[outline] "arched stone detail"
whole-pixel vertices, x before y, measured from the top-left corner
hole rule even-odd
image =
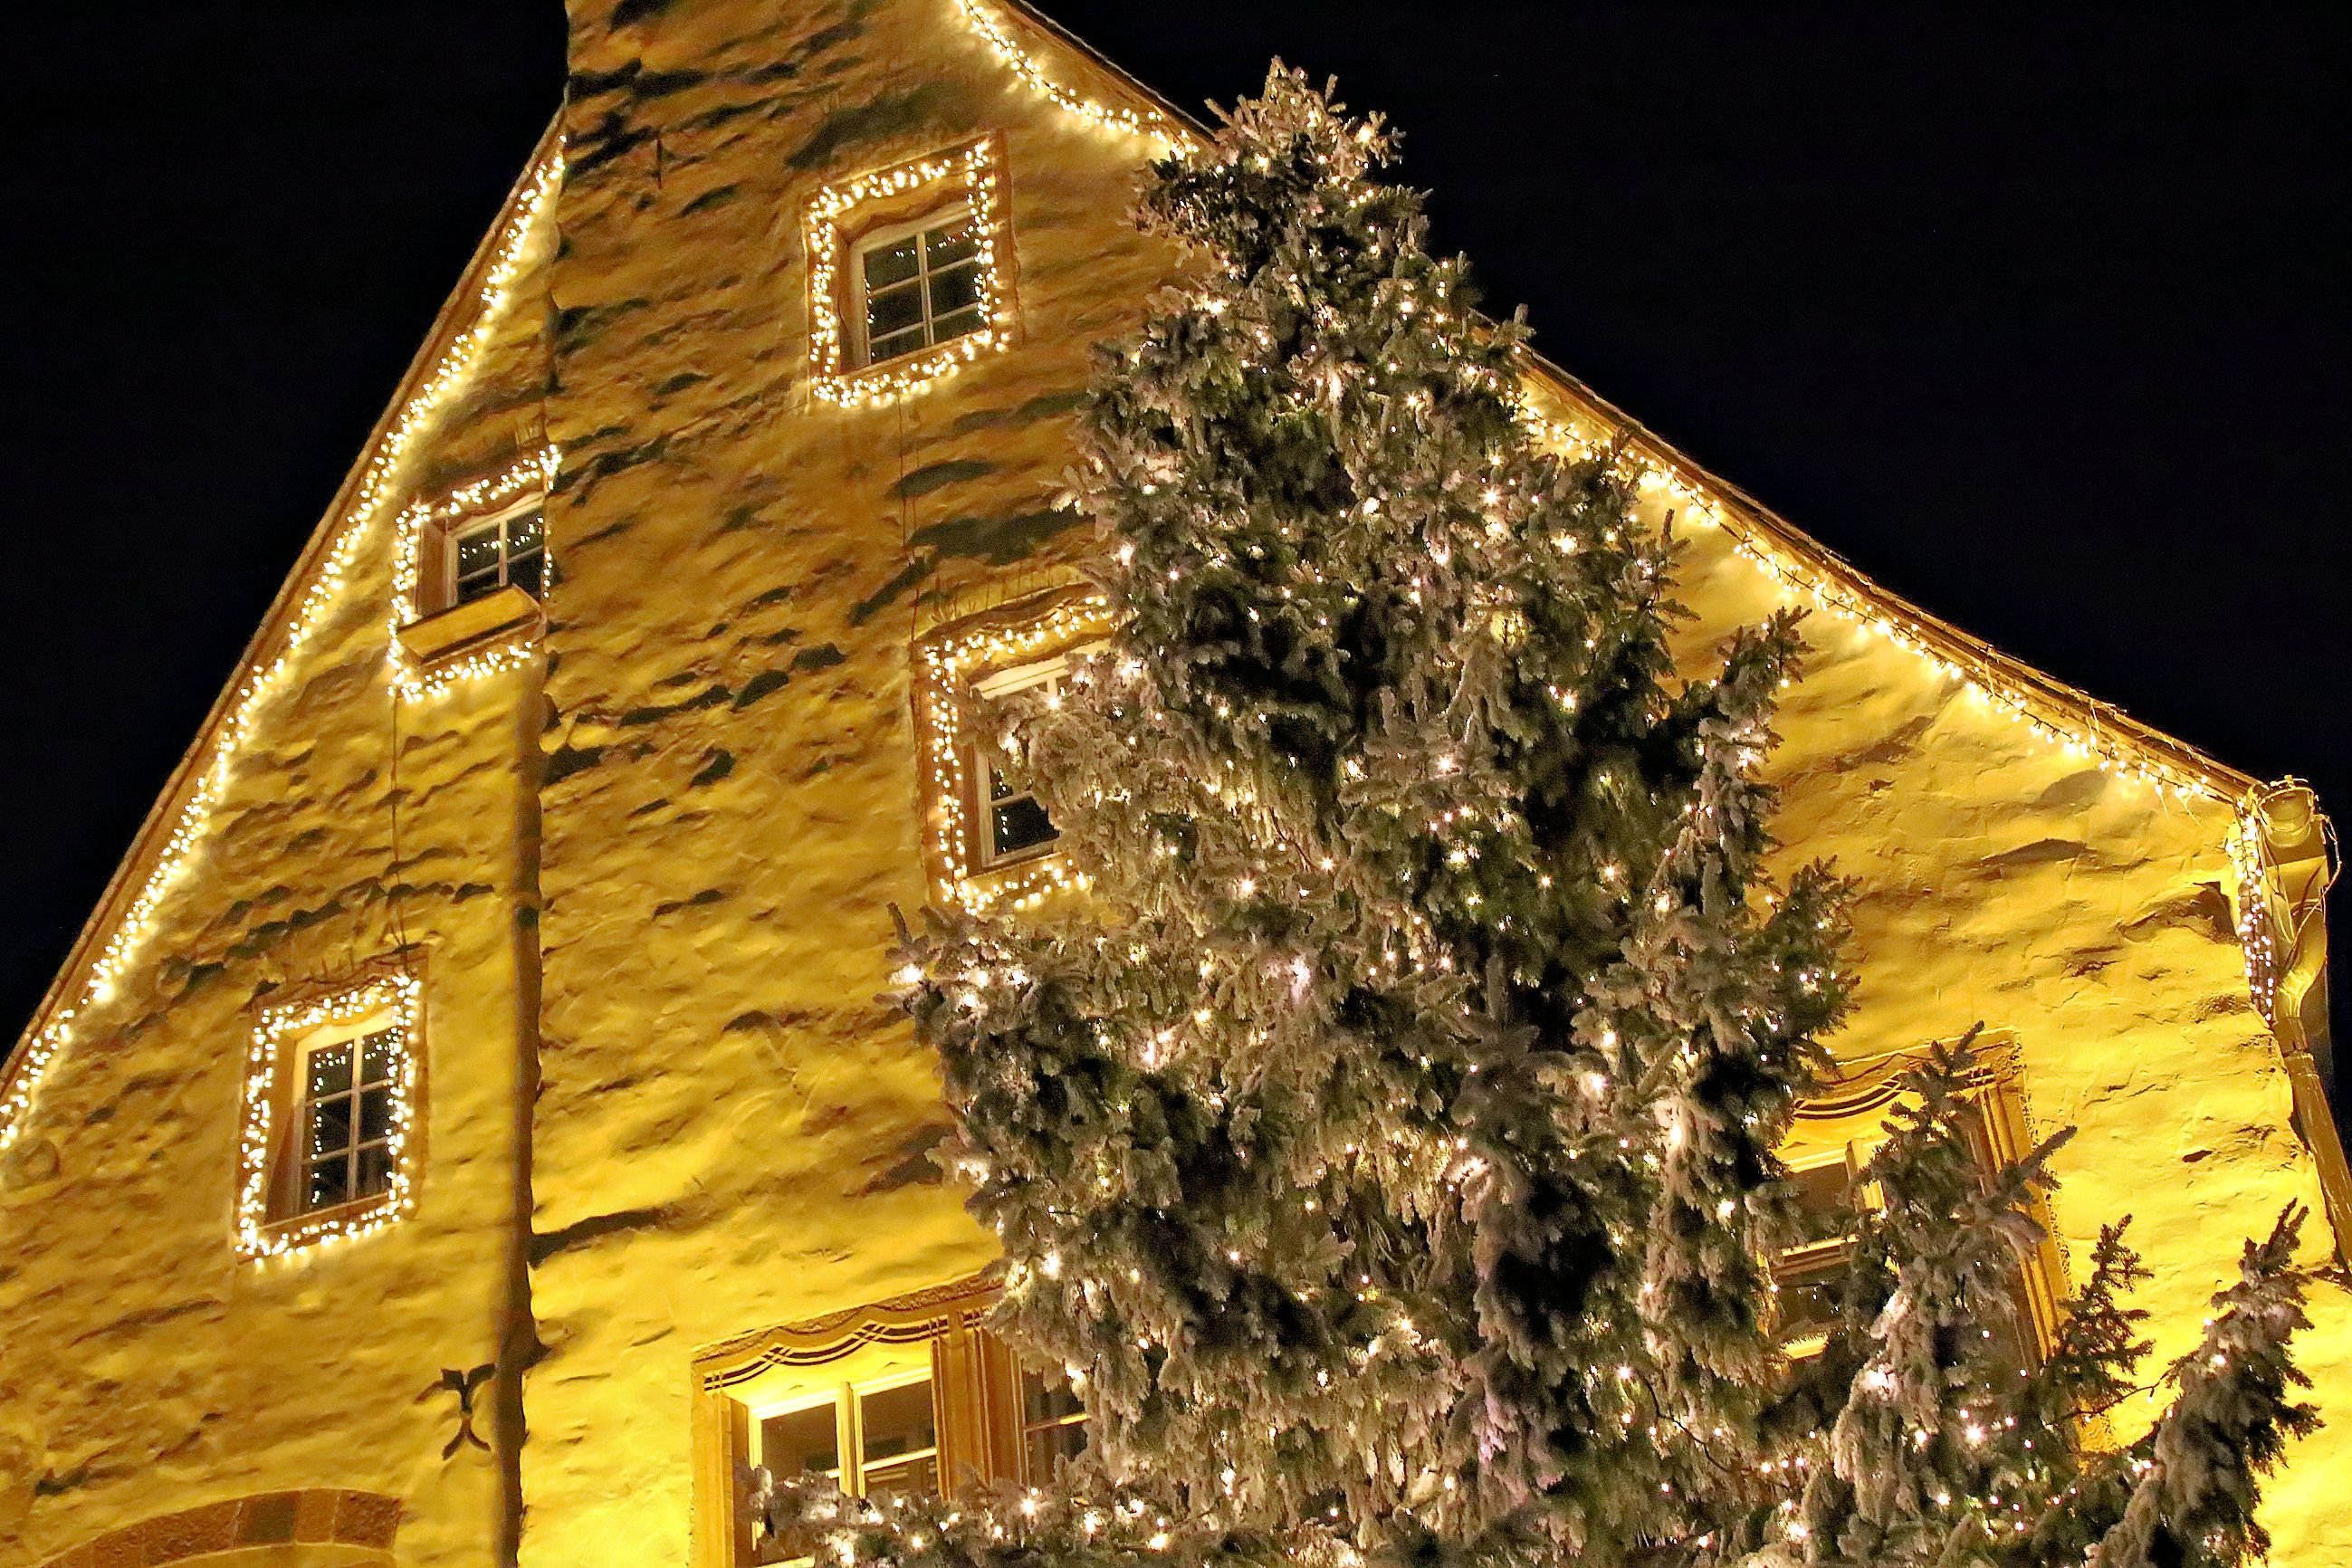
[[[310,1564],[388,1565],[404,1508],[398,1498],[333,1488],[257,1494],[155,1517],[116,1530],[48,1559],[42,1568],[162,1568],[168,1563],[220,1562],[262,1568],[310,1568]]]

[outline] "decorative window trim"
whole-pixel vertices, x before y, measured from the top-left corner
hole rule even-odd
[[[1003,172],[998,139],[990,135],[961,150],[907,162],[820,190],[807,204],[804,218],[810,294],[812,387],[819,398],[845,406],[882,402],[913,392],[1009,343],[1013,314],[1005,266],[1008,246],[1004,226]],[[928,199],[934,208],[961,201],[970,209],[980,247],[978,290],[982,327],[917,353],[868,367],[850,363],[857,337],[845,320],[845,274],[857,237],[845,233],[845,223],[860,208]]]
[[[979,910],[1010,900],[1014,908],[1032,908],[1052,890],[1085,885],[1084,877],[1069,868],[1066,858],[1050,849],[989,867],[982,851],[971,763],[973,739],[969,735],[966,691],[983,672],[1034,664],[1106,635],[1112,622],[1108,602],[1095,592],[1066,589],[1035,595],[935,632],[916,646],[917,720],[926,751],[925,777],[929,799],[927,843],[935,895]]]
[[[724,1341],[695,1355],[691,1369],[695,1490],[691,1563],[698,1568],[741,1568],[754,1562],[751,1525],[740,1514],[738,1468],[750,1453],[755,1412],[803,1407],[835,1390],[927,1373],[931,1382],[939,1421],[938,1471],[944,1484],[956,1485],[969,1470],[993,1477],[1019,1476],[1024,1443],[1018,1368],[1006,1346],[983,1332],[981,1326],[998,1292],[991,1279],[974,1277],[800,1322],[777,1325]]]
[[[241,1259],[283,1256],[329,1240],[354,1238],[381,1229],[414,1213],[421,1143],[415,1126],[422,1072],[420,1026],[422,982],[415,973],[387,966],[380,973],[336,990],[262,1008],[257,1020],[245,1073],[238,1158],[236,1248]],[[378,1016],[385,1019],[397,1052],[391,1110],[390,1184],[386,1192],[333,1208],[272,1218],[271,1193],[289,1152],[276,1124],[281,1076],[301,1035]]]
[[[421,593],[427,567],[446,574],[436,546],[441,536],[461,522],[489,520],[536,501],[543,505],[558,467],[558,450],[550,445],[500,472],[436,500],[419,499],[404,510],[396,521],[389,629],[391,688],[401,699],[425,699],[456,685],[517,667],[534,656],[544,621],[540,600],[510,585],[467,604],[425,612]],[[551,590],[554,559],[551,538],[542,538],[542,594]]]
[[[1888,1113],[1904,1096],[1903,1075],[1925,1064],[1932,1047],[1923,1047],[1843,1059],[1814,1095],[1800,1104],[1780,1155],[1793,1167],[1808,1166],[1852,1142],[1874,1142]],[[2037,1144],[2023,1081],[2021,1048],[2013,1038],[1987,1036],[1977,1038],[1964,1092],[1978,1107],[1981,1143],[1975,1152],[1989,1169],[2016,1162]],[[2035,1354],[2048,1353],[2061,1322],[2061,1302],[2070,1277],[2065,1254],[2046,1199],[2037,1195],[2031,1213],[2044,1233],[2042,1243],[2019,1258],[2028,1329]]]

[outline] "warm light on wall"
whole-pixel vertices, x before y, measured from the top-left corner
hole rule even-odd
[[[473,322],[452,340],[394,416],[362,472],[344,521],[303,591],[278,649],[239,677],[227,708],[192,773],[193,783],[135,895],[121,911],[89,963],[70,1005],[58,1006],[19,1044],[0,1097],[0,1154],[21,1136],[41,1080],[89,1009],[107,1001],[153,931],[159,908],[188,870],[240,752],[252,738],[265,704],[277,693],[299,653],[341,599],[352,563],[394,493],[403,460],[452,395],[467,383],[505,312],[528,249],[538,235],[564,166],[559,151],[527,175],[504,233],[499,237],[478,295]]]
[[[1004,239],[1001,175],[994,138],[985,138],[960,153],[917,160],[822,189],[806,205],[805,226],[811,296],[812,384],[817,396],[838,405],[881,403],[919,389],[970,363],[983,353],[1003,350],[1009,344],[1013,315],[1003,275]],[[843,314],[841,267],[846,258],[841,219],[866,204],[934,191],[946,200],[959,195],[967,202],[978,245],[978,302],[982,326],[913,355],[865,369],[847,365],[849,336]]]
[[[421,984],[410,974],[391,974],[320,1000],[263,1011],[257,1024],[246,1069],[240,1136],[236,1243],[241,1258],[276,1257],[332,1239],[356,1237],[383,1228],[414,1212],[416,1180],[413,1123],[415,1116],[419,1060],[415,1047]],[[389,1189],[375,1199],[328,1212],[270,1222],[268,1202],[278,1075],[288,1058],[288,1043],[309,1031],[362,1019],[380,1014],[396,1056],[387,1149],[391,1170]]]

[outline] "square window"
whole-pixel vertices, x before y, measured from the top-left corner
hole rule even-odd
[[[844,405],[888,399],[948,373],[986,350],[1006,347],[1009,290],[1000,153],[992,137],[961,149],[867,174],[816,193],[806,208],[811,300],[813,386],[819,396]]]
[[[940,345],[981,328],[982,292],[978,233],[968,205],[959,205],[910,224],[886,229],[857,243],[856,255],[865,353],[862,363],[871,366]]]
[[[415,1028],[420,982],[406,973],[395,973],[312,1002],[283,1005],[263,1012],[248,1059],[240,1154],[236,1240],[241,1255],[250,1258],[278,1254],[325,1239],[371,1230],[407,1214],[413,1199],[415,1143],[410,1134],[420,1073]]]

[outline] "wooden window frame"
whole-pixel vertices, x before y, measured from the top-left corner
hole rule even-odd
[[[454,684],[517,666],[533,656],[545,624],[544,602],[555,585],[557,558],[546,508],[559,459],[550,447],[436,500],[420,499],[403,510],[395,524],[391,616],[391,685],[404,697],[427,697]],[[502,527],[534,510],[541,514],[541,588],[537,596],[509,581],[462,605],[456,600],[456,538],[494,521]]]
[[[971,201],[964,195],[942,201],[916,217],[871,227],[850,241],[845,268],[846,279],[846,322],[851,326],[855,370],[879,370],[919,356],[989,326],[986,276],[991,262],[976,257],[971,264],[980,279],[974,325],[943,336],[939,335],[930,289],[932,275],[926,239],[933,232],[961,223],[978,226]],[[865,260],[870,253],[909,237],[917,237],[917,271],[912,281],[921,305],[921,343],[879,361],[874,359],[869,288]]]
[[[992,871],[1056,852],[1060,830],[1034,844],[1005,849],[997,845],[993,815],[999,804],[992,795],[991,776],[1000,757],[996,738],[981,725],[974,724],[966,773],[977,867]],[[975,710],[992,710],[1014,695],[1042,689],[1056,694],[1068,673],[1071,658],[1082,648],[1073,647],[1028,663],[992,669],[971,682]],[[1023,790],[1006,799],[1034,801],[1034,792]]]
[[[926,855],[935,897],[978,910],[1006,902],[1019,909],[1076,881],[1055,839],[1013,855],[991,858],[983,758],[974,721],[992,682],[1048,665],[1065,668],[1069,657],[1101,641],[1111,626],[1108,605],[1099,595],[1076,585],[1028,595],[981,614],[964,616],[919,639],[914,647],[916,725],[922,744]]]
[[[874,170],[821,189],[808,201],[803,218],[808,266],[811,388],[820,400],[849,406],[890,401],[1010,345],[1014,329],[1012,249],[1001,139],[990,134],[958,148]],[[980,326],[874,364],[867,353],[861,258],[864,248],[890,236],[904,237],[908,225],[931,226],[960,206],[973,225],[979,253],[975,281]]]
[[[1885,1121],[1904,1097],[1903,1076],[1927,1062],[1928,1047],[1848,1058],[1797,1110],[1793,1125],[1780,1152],[1791,1169],[1811,1169],[1827,1162],[1830,1151],[1840,1150],[1856,1173],[1868,1158],[1865,1151],[1883,1142]],[[2025,1095],[2021,1048],[2011,1038],[1983,1036],[1973,1046],[1975,1058],[1962,1092],[1978,1113],[1969,1128],[1972,1153],[1987,1173],[2022,1158],[2036,1143]],[[2042,1242],[2018,1256],[2027,1348],[2033,1356],[2045,1355],[2055,1342],[2067,1271],[2046,1197],[2036,1194],[2029,1212],[2043,1232]],[[1775,1262],[1776,1272],[1794,1273],[1835,1260],[1853,1243],[1832,1239],[1791,1249]],[[1811,1353],[1801,1342],[1791,1353]]]
[[[927,1377],[932,1390],[938,1442],[934,1463],[941,1486],[957,1492],[974,1476],[985,1480],[1025,1479],[1025,1437],[1020,1366],[1008,1347],[980,1326],[997,1294],[993,1283],[973,1278],[800,1322],[774,1326],[709,1346],[692,1359],[691,1390],[695,1479],[690,1561],[695,1568],[746,1568],[759,1562],[751,1521],[741,1516],[740,1468],[760,1458],[758,1424],[780,1415],[834,1401],[844,1490],[862,1496],[866,1486],[856,1395]]]
[[[544,500],[537,496],[526,496],[499,509],[453,517],[436,527],[435,547],[439,557],[438,589],[435,603],[425,611],[427,616],[454,610],[497,596],[502,589],[512,587],[539,603],[545,593],[552,559],[547,547]],[[459,545],[462,539],[495,528],[499,537],[498,580],[488,591],[467,601],[459,599]],[[541,520],[540,540],[534,550],[525,552],[538,556],[541,585],[537,592],[516,584],[511,574],[513,553],[509,549],[509,531],[515,522],[535,513]]]
[[[373,1203],[386,1193],[357,1194],[360,1154],[372,1142],[390,1143],[389,1126],[384,1139],[371,1140],[362,1136],[365,1095],[372,1087],[383,1089],[387,1101],[396,1102],[400,1093],[401,1051],[390,1005],[355,1021],[310,1031],[290,1045],[286,1094],[291,1101],[291,1114],[285,1120],[284,1146],[278,1152],[278,1172],[272,1205],[274,1215],[289,1220]],[[309,1204],[306,1179],[310,1166],[320,1163],[310,1142],[314,1109],[331,1100],[349,1102],[351,1121],[340,1151],[352,1194],[337,1204]],[[352,1047],[350,1081],[342,1090],[314,1099],[309,1091],[312,1060],[324,1051]],[[364,1075],[366,1043],[387,1035],[394,1036],[393,1058],[384,1079],[370,1080]]]

